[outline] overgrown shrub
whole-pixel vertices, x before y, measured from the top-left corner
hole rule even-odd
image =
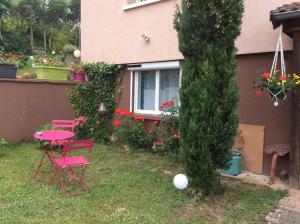
[[[120,120],[117,120],[113,122],[113,126],[115,126],[115,134],[116,134],[119,141],[120,142],[126,144],[132,148],[135,149],[150,149],[153,145],[155,138],[155,132],[153,131],[147,131],[144,126],[144,117],[140,116],[133,116],[132,113],[131,113],[126,110],[122,110],[118,107],[116,111],[120,116]]]
[[[220,175],[217,169],[222,168],[228,164],[230,156],[229,151],[233,144],[234,137],[236,134],[239,120],[237,107],[239,100],[239,96],[235,78],[236,76],[236,63],[235,46],[234,41],[239,34],[243,10],[243,0],[237,0],[211,1],[187,0],[182,0],[181,9],[177,13],[175,19],[175,27],[178,31],[179,43],[179,47],[184,57],[184,62],[182,68],[182,82],[180,93],[180,99],[181,103],[179,116],[180,120],[181,145],[184,153],[185,168],[190,180],[190,186],[207,194],[212,194],[218,192],[220,188]]]
[[[76,119],[77,123],[76,125],[75,132],[76,139],[88,139],[92,138],[98,142],[107,143],[109,140],[110,133],[109,126],[110,128],[109,120],[104,117],[99,115],[95,115],[95,116],[89,118],[83,117],[83,116],[78,119]]]

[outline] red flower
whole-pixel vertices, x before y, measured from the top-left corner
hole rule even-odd
[[[128,112],[127,115],[131,117],[132,115],[133,117],[133,112]]]
[[[282,75],[279,77],[280,82],[281,81],[285,81],[286,79],[286,77]]]
[[[115,126],[116,127],[121,125],[121,121],[118,120],[113,122],[113,126]]]
[[[154,125],[158,125],[160,122],[160,120],[155,120],[153,121]]]
[[[163,108],[169,106],[173,106],[174,105],[174,101],[168,101],[164,102],[161,106],[161,108]]]
[[[115,111],[115,112],[120,113],[122,111],[121,108],[117,108]]]
[[[133,117],[134,121],[143,121],[146,119],[142,116],[135,116]]]
[[[263,94],[263,90],[259,88],[256,88],[255,91],[255,95],[258,96],[262,96]]]
[[[266,72],[264,72],[262,76],[262,77],[266,79],[270,78],[270,74]]]
[[[149,130],[148,132],[149,134],[153,134],[153,130]]]
[[[122,116],[126,116],[128,114],[124,111],[120,111],[119,114]]]

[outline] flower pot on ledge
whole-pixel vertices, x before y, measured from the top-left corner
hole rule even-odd
[[[72,74],[72,77],[73,81],[78,82],[84,82],[85,80],[85,73],[83,71],[75,72],[75,70]]]
[[[70,70],[66,68],[56,67],[37,66],[35,67],[34,68],[34,72],[36,73],[37,77],[37,79],[44,80],[68,80],[69,74],[70,74]]]

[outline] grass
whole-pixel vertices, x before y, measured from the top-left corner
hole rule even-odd
[[[123,152],[115,148],[101,145],[97,145],[94,151],[92,164],[88,170],[88,177],[90,188],[89,192],[83,195],[74,197],[62,197],[59,186],[53,185],[48,185],[45,178],[34,182],[31,178],[42,152],[37,149],[35,145],[28,143],[10,145],[0,149],[0,224],[20,223],[24,224],[35,223],[93,224],[111,223],[115,224],[122,223],[151,223],[155,224],[168,223],[188,224],[197,223],[256,223],[264,218],[267,213],[275,207],[277,203],[286,193],[282,191],[274,191],[266,187],[244,184],[234,181],[226,181],[226,191],[224,195],[198,200],[188,197],[185,191],[176,190],[172,184],[172,178],[181,168],[174,163],[151,153]]]

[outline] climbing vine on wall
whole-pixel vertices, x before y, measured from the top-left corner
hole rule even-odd
[[[116,107],[115,90],[119,81],[120,82],[123,69],[120,65],[112,65],[101,63],[92,63],[84,65],[84,69],[89,81],[85,83],[78,84],[68,94],[69,98],[75,117],[80,117],[84,116],[87,120],[76,128],[76,135],[78,139],[92,138],[100,142],[107,142],[109,138],[110,123],[109,121]],[[107,116],[101,116],[97,114],[101,102],[104,103],[107,111]]]
[[[98,110],[101,101],[103,102],[108,112],[108,115],[111,116],[114,111],[116,106],[115,97],[115,90],[117,83],[117,79],[122,72],[122,67],[119,65],[111,65],[103,63],[92,63],[84,65],[84,70],[87,76],[89,81],[85,83],[79,84],[69,93],[69,97],[74,113],[75,117],[84,116],[89,118],[94,117]]]

